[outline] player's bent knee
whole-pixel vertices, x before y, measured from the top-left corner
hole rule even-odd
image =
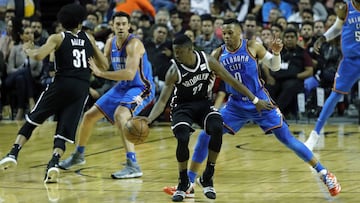
[[[175,127],[173,130],[173,132],[175,136],[179,141],[183,141],[188,142],[190,138],[190,131],[191,131],[190,127],[184,124],[185,125],[180,125]]]
[[[208,135],[215,136],[222,136],[223,128],[223,120],[220,114],[214,114],[209,116],[206,122],[206,132]]]

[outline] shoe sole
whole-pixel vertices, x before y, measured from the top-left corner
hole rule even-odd
[[[44,179],[44,183],[57,183],[59,178],[60,172],[58,168],[54,167],[50,168],[47,172],[47,175],[45,181]]]
[[[7,157],[2,160],[3,161],[0,165],[0,169],[5,170],[13,168],[17,166],[17,161],[11,158]]]
[[[79,163],[74,164],[68,167],[64,167],[61,165],[61,161],[58,166],[59,168],[64,170],[68,170],[75,166],[80,165],[84,165],[86,162],[86,160],[83,161]]]
[[[163,192],[164,192],[169,195],[173,196],[176,191],[176,186],[174,187],[165,187],[163,188]],[[195,193],[186,193],[185,196],[185,198],[195,198]]]
[[[124,179],[133,178],[137,178],[142,177],[143,173],[141,172],[137,173],[135,173],[127,175],[121,176],[117,176],[113,174],[111,174],[111,177],[114,179]]]

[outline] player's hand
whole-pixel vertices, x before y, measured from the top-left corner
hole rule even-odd
[[[271,42],[270,44],[270,48],[271,48],[273,53],[275,54],[279,54],[283,48],[283,43],[281,39],[277,36],[275,36]]]
[[[322,43],[324,43],[326,40],[325,36],[322,36],[318,38],[315,42],[313,48],[314,48],[314,52],[319,55],[319,53]]]
[[[270,110],[274,108],[275,107],[268,102],[264,100],[262,100],[260,99],[255,105],[258,112],[261,112],[261,110]]]
[[[94,75],[101,77],[102,72],[97,66],[95,63],[94,58],[90,57],[92,58],[89,58],[88,62],[90,66],[91,71],[92,70]]]

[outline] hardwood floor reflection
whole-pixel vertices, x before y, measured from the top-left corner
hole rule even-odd
[[[142,178],[122,180],[112,180],[110,174],[122,168],[122,164],[125,160],[124,150],[116,130],[107,123],[103,122],[98,123],[86,149],[86,164],[66,171],[61,170],[61,178],[59,183],[44,185],[43,180],[46,164],[50,158],[55,124],[51,122],[47,122],[35,131],[32,138],[22,150],[19,155],[17,168],[9,171],[0,171],[0,202],[64,202],[68,203],[117,202],[171,202],[171,198],[162,191],[163,186],[177,185],[177,166],[175,157],[176,141],[173,137],[169,126],[157,126],[152,128],[146,143],[137,146],[137,157],[144,174]],[[218,161],[214,182],[217,193],[217,202],[358,202],[360,190],[359,126],[349,124],[327,125],[324,134],[315,150],[315,155],[335,174],[342,185],[343,191],[338,197],[332,198],[323,184],[309,166],[278,142],[274,136],[264,134],[258,126],[248,124],[235,136],[225,135],[221,154]],[[4,156],[12,146],[18,127],[15,123],[0,123],[0,157]],[[313,126],[300,124],[292,124],[290,128],[298,139],[303,140],[308,136]],[[200,188],[195,186],[196,195],[194,199],[186,199],[186,202],[212,202],[204,197]],[[67,157],[73,152],[75,145],[68,144],[66,153],[63,158]],[[192,150],[198,133],[198,129],[191,138],[190,149]]]

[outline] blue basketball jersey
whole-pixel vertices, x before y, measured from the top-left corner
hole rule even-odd
[[[149,89],[153,82],[152,66],[148,59],[146,51],[145,52],[140,61],[139,67],[139,71],[137,71],[135,76],[133,80],[124,81],[120,81],[118,87],[120,87],[124,89],[126,89],[130,87],[135,87],[144,86]],[[114,70],[117,71],[115,70],[125,69],[126,57],[127,57],[126,48],[127,45],[131,39],[136,38],[136,36],[132,34],[130,34],[124,43],[123,43],[121,48],[118,48],[116,44],[116,37],[113,38],[111,48],[111,62]]]
[[[344,57],[359,57],[360,53],[360,12],[355,8],[354,7],[351,1],[349,1],[348,3],[347,1],[348,9],[348,13],[344,21],[343,27],[342,30],[341,42],[342,50]]]
[[[220,62],[227,70],[234,77],[246,86],[249,90],[255,94],[262,90],[263,86],[259,77],[259,71],[256,59],[253,58],[249,53],[247,49],[247,45],[248,41],[243,39],[240,47],[235,52],[231,52],[226,49],[225,45],[222,45],[222,52],[219,59]],[[248,98],[240,93],[235,89],[228,84],[225,83],[226,92],[232,94],[232,96],[247,102]]]

